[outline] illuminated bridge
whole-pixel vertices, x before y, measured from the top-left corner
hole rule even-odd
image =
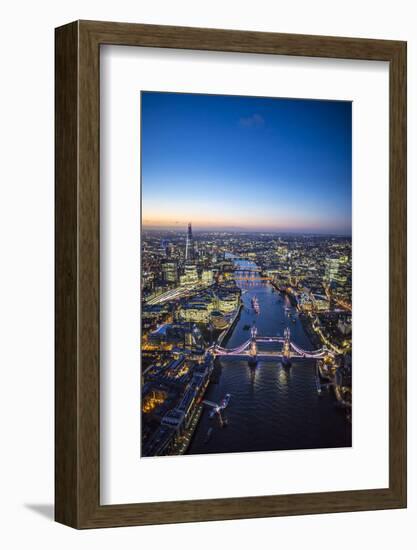
[[[244,267],[238,266],[240,267],[235,267],[233,271],[235,272],[234,279],[237,281],[248,281],[250,282],[266,280],[271,280],[271,277],[269,277],[262,275],[262,269],[257,266]]]
[[[298,358],[318,359],[332,354],[325,346],[316,350],[304,350],[291,341],[290,336],[290,329],[286,328],[283,336],[270,337],[266,336],[261,337],[257,335],[257,330],[254,325],[251,330],[251,336],[248,340],[237,347],[232,349],[224,348],[218,345],[213,346],[208,350],[213,356],[244,357],[250,357],[259,359],[266,358],[271,358],[282,357],[287,359]],[[259,344],[275,344],[276,349],[264,351],[259,349]]]
[[[246,272],[244,273],[250,272],[254,272],[254,273],[262,271],[262,268],[258,266],[254,265],[255,266],[235,266],[233,270],[233,271],[242,272]]]

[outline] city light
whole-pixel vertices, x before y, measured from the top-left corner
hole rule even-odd
[[[320,399],[332,392],[334,402],[346,411],[346,423],[351,423],[351,307],[351,240],[347,237],[311,235],[292,235],[227,232],[194,231],[190,221],[181,231],[144,231],[142,237],[143,258],[142,303],[142,455],[148,456],[190,453],[201,429],[206,433],[200,437],[200,445],[208,448],[215,439],[216,430],[229,426],[228,417],[238,405],[235,399],[221,415],[221,399],[217,402],[207,398],[208,390],[214,387],[218,365],[223,369],[240,369],[259,388],[259,379],[254,373],[272,366],[280,371],[277,381],[289,395],[288,373],[303,366],[311,365],[315,391]],[[257,295],[271,296],[266,305]],[[238,345],[231,345],[233,338],[238,338]]]

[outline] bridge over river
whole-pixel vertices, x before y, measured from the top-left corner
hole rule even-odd
[[[259,280],[259,270],[254,270],[255,280],[250,280],[254,263],[234,259],[239,268],[235,274],[241,288],[243,306],[239,317],[230,332],[220,345],[213,345],[209,350],[216,358],[216,374],[203,399],[219,404],[226,394],[231,394],[230,403],[222,415],[228,428],[222,428],[216,415],[210,416],[211,407],[205,407],[187,453],[194,454],[341,447],[351,446],[351,426],[335,405],[335,399],[331,390],[325,390],[318,395],[316,384],[316,360],[330,352],[324,348],[316,349],[305,330],[299,317],[287,298],[276,290],[269,281]],[[284,353],[289,354],[292,365],[290,369],[281,366],[286,362]],[[250,366],[251,356],[255,351],[257,361],[255,369]],[[259,303],[258,314],[251,305],[255,296]]]
[[[233,348],[227,348],[217,345],[210,347],[208,352],[215,356],[230,357],[254,357],[261,359],[271,357],[284,357],[288,359],[294,358],[301,359],[317,359],[325,357],[332,354],[325,346],[315,350],[306,350],[297,345],[295,342],[291,341],[291,337],[290,328],[285,328],[283,336],[257,336],[257,331],[254,325],[251,330],[251,337],[247,340],[238,346]],[[278,349],[262,349],[263,346],[274,347]]]

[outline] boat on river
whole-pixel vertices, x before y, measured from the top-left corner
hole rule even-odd
[[[212,407],[212,409],[210,413],[210,418],[213,418],[216,414],[221,415],[221,411],[225,409],[228,405],[230,401],[231,395],[230,393],[227,393],[220,403],[218,404],[209,401],[205,401],[206,404]]]
[[[252,307],[257,314],[259,314],[260,310],[259,302],[256,296],[255,296],[251,299],[251,303]]]
[[[223,399],[220,404],[220,408],[223,409],[227,407],[230,401],[231,395],[230,393],[227,393]]]

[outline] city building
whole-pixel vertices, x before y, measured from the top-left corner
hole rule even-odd
[[[189,263],[187,263],[184,267],[184,271],[183,275],[180,276],[180,285],[183,286],[192,286],[198,284],[199,280],[197,269],[197,266],[193,264]]]
[[[225,313],[230,313],[236,310],[239,306],[239,294],[229,293],[227,294],[219,294],[217,297],[217,308],[220,312]]]
[[[185,261],[193,261],[194,259],[194,247],[192,231],[192,226],[189,222],[188,227],[186,241]]]
[[[162,264],[162,268],[163,280],[168,283],[177,283],[178,279],[178,267],[176,262],[168,261],[170,262],[165,262]]]
[[[337,277],[339,269],[339,259],[337,258],[329,257],[331,258],[326,258],[325,271],[325,280],[328,282],[336,281],[335,280]]]
[[[224,330],[229,324],[229,323],[227,319],[223,313],[217,310],[213,310],[210,315],[210,321],[214,329],[219,330]]]
[[[213,270],[203,270],[201,277],[201,281],[203,285],[208,286],[212,285],[213,283],[214,278],[213,274]]]
[[[183,321],[187,322],[198,323],[203,323],[207,324],[209,322],[211,310],[209,304],[201,303],[191,303],[182,307],[180,311],[180,315]]]

